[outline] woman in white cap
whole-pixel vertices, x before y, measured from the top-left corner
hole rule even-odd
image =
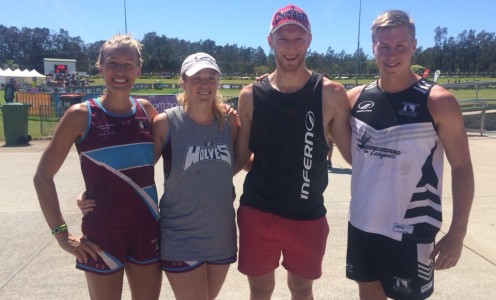
[[[156,117],[153,123],[156,161],[162,154],[164,165],[164,193],[160,201],[161,221],[161,254],[162,268],[166,274],[177,299],[213,299],[218,295],[226,277],[231,264],[237,261],[237,241],[232,181],[233,171],[233,144],[237,127],[233,129],[226,118],[222,98],[217,90],[219,83],[220,70],[214,58],[206,53],[197,53],[187,57],[182,65],[180,84],[184,92],[178,96],[179,106],[167,110]],[[231,114],[233,124],[238,124],[235,115]]]

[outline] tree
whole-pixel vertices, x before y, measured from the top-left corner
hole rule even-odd
[[[11,60],[18,62],[22,67],[23,59],[23,54],[21,50],[22,38],[22,34],[20,30],[16,27],[6,27],[0,24],[0,61],[4,61]]]
[[[143,73],[179,72],[183,60],[189,55],[196,52],[206,52],[214,56],[224,74],[257,74],[269,72],[275,68],[275,58],[271,50],[267,55],[261,47],[240,47],[235,44],[218,45],[210,39],[192,42],[186,40],[159,35],[154,31],[145,34],[141,42],[144,46],[142,53],[144,61],[142,69]],[[98,72],[94,66],[98,58],[100,48],[104,40],[85,44],[79,36],[73,37],[65,30],[52,31],[47,28],[20,28],[0,25],[0,63],[10,65],[15,63],[20,68],[35,69],[39,72],[43,72],[43,58],[68,58],[77,60],[77,70],[92,74]],[[424,49],[419,46],[412,57],[412,64],[417,64],[433,70],[439,69],[446,73],[456,72],[460,74],[483,74],[494,75],[496,71],[496,34],[484,31],[478,33],[474,30],[465,30],[456,36],[448,36],[448,28],[438,26],[434,29],[435,35],[434,39],[435,45]],[[310,49],[307,54],[307,66],[318,72],[329,73],[333,76],[351,76],[356,73],[357,61],[359,73],[372,75],[377,74],[377,67],[373,59],[364,54],[362,48],[350,55],[344,51],[338,53],[329,46],[324,54]]]
[[[356,66],[358,65],[358,74],[354,75],[356,76],[360,76],[362,74],[367,73],[365,69],[366,69],[366,67],[368,59],[367,55],[364,53],[362,48],[359,48],[355,54],[354,56],[355,62],[355,70],[356,68],[357,70]],[[355,71],[352,73],[356,73],[356,70]]]
[[[435,41],[435,46],[443,48],[442,47],[446,41],[447,32],[447,28],[438,26],[434,29],[435,35],[434,39]]]
[[[254,67],[255,75],[258,76],[268,73],[269,73],[269,67],[266,65],[259,65]]]
[[[424,66],[418,65],[412,65],[410,68],[414,73],[419,75],[423,74],[426,69]]]
[[[208,39],[204,41],[200,41],[200,43],[202,51],[211,55],[214,57],[216,56],[216,52],[215,52],[217,47],[215,42],[209,39]]]
[[[100,50],[105,41],[103,40],[92,43],[86,44],[85,49],[86,49],[87,57],[87,69],[83,67],[82,70],[87,70],[86,72],[91,75],[94,75],[99,73],[99,72],[96,68],[96,63],[98,59],[100,54]]]
[[[254,54],[253,59],[253,63],[255,67],[256,68],[258,67],[256,66],[267,66],[267,57],[262,47],[258,47],[255,51]],[[257,70],[255,68],[255,73],[265,73],[268,71],[257,72]]]
[[[307,53],[306,64],[308,68],[316,72],[325,73],[328,71],[325,68],[325,62],[324,55],[315,51],[312,51],[310,48]]]
[[[6,63],[5,62],[2,66],[2,69],[5,69],[10,68],[12,70],[18,69],[19,67],[20,66],[13,61],[15,60],[7,60]]]

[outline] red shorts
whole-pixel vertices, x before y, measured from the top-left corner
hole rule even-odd
[[[154,220],[148,223],[128,229],[103,231],[85,230],[84,233],[87,239],[95,243],[101,247],[104,253],[99,256],[96,262],[90,256],[87,263],[81,263],[77,261],[76,268],[86,271],[102,275],[107,274],[111,274],[123,268],[126,262],[130,262],[139,265],[147,265],[159,262],[160,258],[159,248],[160,234],[159,221]]]
[[[275,270],[279,265],[281,253],[283,257],[282,265],[286,270],[306,279],[318,279],[322,274],[322,263],[329,231],[329,227],[325,216],[315,220],[293,220],[281,217],[271,213],[268,213],[243,205],[238,208],[237,215],[239,230],[239,255],[238,270],[242,273],[249,276],[260,276]]]

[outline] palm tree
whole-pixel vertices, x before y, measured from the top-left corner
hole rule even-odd
[[[2,65],[2,69],[5,69],[10,68],[12,70],[18,69],[19,67],[20,66],[13,61],[15,60],[8,60]]]

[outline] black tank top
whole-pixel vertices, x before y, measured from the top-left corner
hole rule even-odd
[[[241,205],[246,205],[290,219],[301,220],[312,220],[324,216],[326,212],[323,201],[323,193],[327,186],[328,180],[326,164],[326,157],[329,149],[326,142],[323,130],[322,107],[322,75],[313,73],[306,85],[299,91],[292,93],[282,93],[274,89],[270,84],[267,78],[260,82],[255,82],[253,86],[253,113],[249,146],[254,155],[254,160],[251,171],[246,176],[242,195],[240,201]]]

